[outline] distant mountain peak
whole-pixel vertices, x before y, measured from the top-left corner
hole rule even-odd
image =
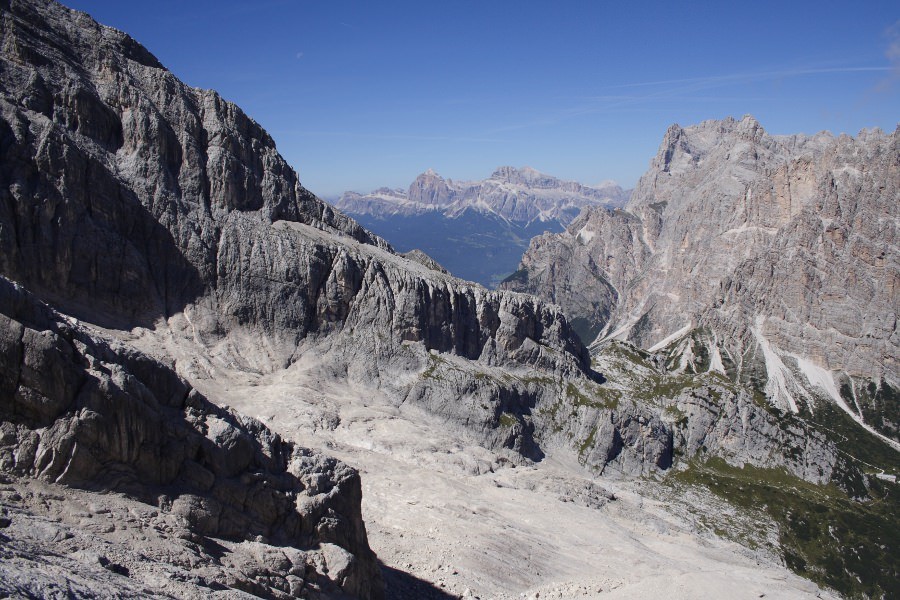
[[[431,168],[418,175],[406,191],[381,188],[369,194],[346,193],[336,203],[337,207],[350,214],[384,217],[401,214],[406,215],[421,214],[437,210],[453,219],[470,209],[490,214],[524,225],[537,220],[543,222],[555,220],[563,227],[576,216],[580,209],[589,206],[623,206],[630,194],[610,180],[596,187],[559,179],[528,166],[517,168],[510,166],[500,166],[486,179],[478,181],[458,181],[444,178]]]
[[[382,232],[399,251],[415,248],[424,250],[455,274],[491,286],[513,271],[530,238],[546,231],[560,231],[586,207],[615,207],[624,205],[630,193],[613,184],[601,187],[592,187],[546,175],[531,167],[499,166],[488,178],[478,181],[460,181],[442,178],[432,170],[417,176],[407,191],[380,189],[365,195],[346,192],[335,204],[341,211],[360,219],[376,232]]]
[[[497,179],[515,182],[528,182],[540,179],[545,179],[555,181],[558,179],[541,172],[529,166],[524,166],[518,169],[511,166],[503,166],[496,168],[489,179]]]

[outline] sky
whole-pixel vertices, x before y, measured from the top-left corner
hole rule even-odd
[[[669,125],[751,114],[772,134],[813,133],[823,130],[854,135],[864,127],[893,131],[900,120],[900,3],[875,1],[701,2],[462,0],[437,2],[313,0],[67,0],[66,5],[89,13],[100,22],[127,32],[153,52],[168,69],[191,86],[215,89],[266,128],[305,186],[322,197],[333,197],[347,190],[366,192],[382,186],[406,188],[416,175],[430,168],[450,179],[485,179],[498,165],[529,166],[558,177],[593,185],[610,178],[630,188],[646,169]]]

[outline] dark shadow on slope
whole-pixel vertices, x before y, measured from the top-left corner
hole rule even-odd
[[[385,584],[385,600],[458,600],[458,596],[451,594],[428,582],[400,570],[381,564],[382,573]]]
[[[53,306],[80,319],[110,328],[151,327],[158,318],[175,314],[202,293],[204,279],[170,231],[161,221],[167,220],[172,227],[187,217],[188,207],[173,202],[170,207],[154,207],[159,214],[155,216],[134,191],[102,162],[79,146],[62,126],[52,126],[43,141],[17,137],[13,130],[15,125],[0,117],[0,273],[21,284]],[[19,110],[15,116],[27,124],[29,113]],[[64,163],[65,169],[53,167]]]

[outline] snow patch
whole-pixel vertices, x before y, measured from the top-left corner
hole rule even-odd
[[[576,234],[576,238],[583,243],[587,243],[591,241],[595,235],[595,232],[591,230],[586,227],[584,227]]]

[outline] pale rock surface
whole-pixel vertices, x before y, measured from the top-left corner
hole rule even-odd
[[[121,492],[134,500],[122,500],[124,515],[136,510],[148,518],[106,517],[97,534],[112,533],[123,527],[137,537],[156,517],[178,525],[181,538],[206,547],[227,539],[246,550],[245,540],[259,542],[260,553],[278,553],[277,546],[292,546],[291,569],[271,575],[267,560],[253,561],[251,552],[245,569],[230,570],[213,555],[202,558],[211,568],[207,586],[232,587],[283,598],[342,592],[361,598],[381,598],[379,567],[368,545],[360,511],[361,495],[359,473],[342,463],[288,443],[259,422],[213,404],[164,365],[122,343],[107,339],[42,305],[20,287],[0,277],[0,325],[5,333],[0,346],[3,403],[0,407],[0,471],[17,477],[5,500],[30,524],[10,531],[20,543],[4,560],[21,560],[39,571],[41,559],[29,560],[29,546],[49,536],[57,543],[74,537],[51,522],[59,518],[78,530],[82,523],[64,501],[67,495],[53,486],[31,488],[27,478],[99,492]],[[25,574],[19,583],[0,577],[0,590],[28,589],[40,597],[54,588],[52,581],[29,582]],[[94,556],[97,546],[78,538],[56,552]],[[126,574],[139,567],[139,556],[134,551],[117,563]],[[323,546],[335,546],[345,559],[331,562],[323,553]],[[21,492],[23,488],[40,490],[38,499]],[[107,504],[99,495],[92,501],[103,507]],[[88,596],[89,583],[76,594]],[[89,502],[92,494],[84,493],[79,497]],[[45,495],[57,505],[39,499]],[[49,517],[51,525],[38,524]],[[111,568],[99,558],[100,567]],[[150,580],[149,587],[162,591]]]
[[[897,322],[900,267],[897,239],[900,199],[900,132],[862,131],[857,137],[828,135],[769,136],[756,120],[748,116],[740,120],[708,121],[688,128],[672,125],[624,210],[587,209],[562,234],[537,237],[522,260],[522,270],[500,287],[529,292],[562,305],[589,343],[594,337],[628,339],[648,349],[692,328],[708,328],[712,342],[736,379],[745,379],[752,366],[746,353],[762,355],[763,346],[790,366],[799,358],[826,372],[825,386],[837,389],[851,378],[860,378],[859,388],[873,382],[880,392],[885,384],[896,389],[899,383]],[[837,392],[803,381],[806,392],[770,393],[781,408],[792,408],[812,394],[841,400]],[[879,430],[896,435],[898,416],[888,402],[872,412]],[[783,377],[770,371],[768,379]]]
[[[553,450],[539,463],[523,463],[509,450],[488,451],[466,435],[408,402],[397,407],[390,395],[337,379],[322,385],[323,358],[309,355],[286,371],[264,375],[222,371],[217,378],[200,382],[206,394],[222,394],[232,406],[284,432],[311,432],[323,450],[360,469],[363,481],[363,512],[372,546],[386,566],[389,598],[455,598],[509,600],[524,598],[608,598],[638,599],[657,594],[679,599],[706,598],[828,598],[834,596],[785,570],[777,556],[777,540],[764,538],[755,552],[719,539],[703,521],[721,515],[746,522],[746,528],[775,535],[774,525],[752,521],[713,496],[696,492],[685,497],[654,477],[635,479],[614,476],[594,479],[564,447]]]

